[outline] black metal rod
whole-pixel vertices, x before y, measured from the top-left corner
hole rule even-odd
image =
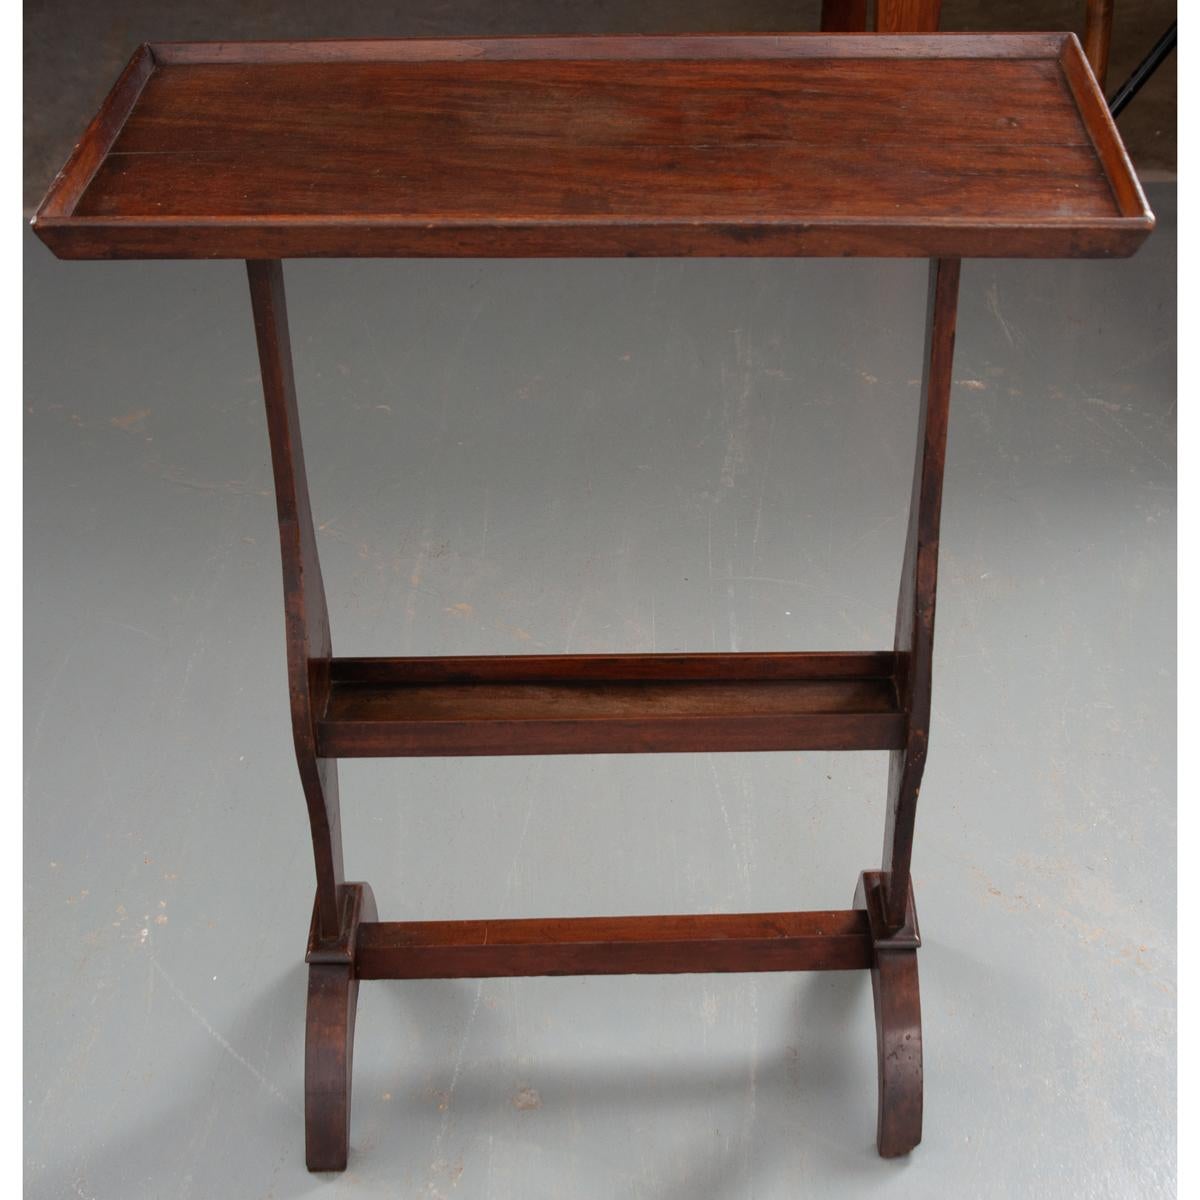
[[[1176,45],[1177,33],[1177,24],[1173,21],[1168,29],[1121,87],[1114,95],[1109,105],[1111,114],[1115,118],[1123,110]]]

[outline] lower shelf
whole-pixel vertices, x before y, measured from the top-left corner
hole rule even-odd
[[[863,909],[790,913],[424,922],[411,923],[367,922],[358,925],[353,974],[360,979],[468,978],[557,975],[829,970],[864,969],[872,965],[872,940],[867,913]]]
[[[421,658],[345,658],[332,660],[328,704],[317,726],[318,753],[325,757],[554,754],[780,750],[883,750],[903,747],[907,720],[897,701],[895,653],[870,653],[632,655]]]

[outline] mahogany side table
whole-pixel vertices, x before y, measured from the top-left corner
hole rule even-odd
[[[578,974],[871,969],[878,1035],[878,1153],[901,1156],[921,1140],[922,1042],[917,967],[919,936],[910,880],[915,811],[927,751],[940,509],[961,257],[1129,256],[1152,230],[1153,217],[1074,35],[525,37],[520,39],[144,44],[134,55],[47,194],[32,227],[60,258],[241,258],[247,261],[278,509],[292,728],[315,854],[316,891],[309,943],[304,1112],[308,1168],[339,1171],[347,1164],[354,1018],[359,980]],[[866,653],[756,653],[377,658],[335,658],[307,488],[291,359],[281,259],[308,256],[635,256],[905,256],[930,258],[926,340],[914,479],[892,649]],[[860,875],[852,908],[837,911],[570,919],[380,922],[369,885],[344,881],[336,762],[340,757],[779,750],[888,750],[891,756],[882,864]]]

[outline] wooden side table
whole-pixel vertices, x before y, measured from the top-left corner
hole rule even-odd
[[[315,854],[305,1066],[307,1163],[312,1170],[341,1170],[347,1163],[354,1015],[359,980],[607,973],[871,969],[878,1036],[878,1152],[905,1154],[921,1139],[922,1067],[916,920],[910,878],[915,813],[928,739],[939,520],[961,257],[1130,255],[1154,221],[1074,35],[690,36],[144,45],[136,52],[41,205],[33,229],[62,258],[246,258],[278,506],[293,735]],[[305,256],[916,256],[930,258],[927,329],[915,471],[893,648],[869,653],[770,653],[378,658],[335,658],[301,450],[281,259]],[[336,759],[363,756],[781,750],[889,750],[891,761],[882,865],[862,873],[851,909],[816,912],[489,921],[379,922],[370,886],[343,880]]]

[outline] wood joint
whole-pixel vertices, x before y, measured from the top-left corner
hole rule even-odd
[[[861,888],[869,923],[872,941],[875,952],[894,950],[914,950],[920,947],[921,943],[911,885],[908,886],[904,923],[897,928],[889,928],[886,917],[885,892],[885,877],[883,871],[863,871]]]
[[[358,928],[363,918],[364,900],[364,884],[356,882],[342,884],[338,894],[340,919],[338,935],[334,938],[320,939],[319,900],[315,901],[308,939],[306,961],[310,964],[319,963],[344,965],[353,967],[357,945]]]

